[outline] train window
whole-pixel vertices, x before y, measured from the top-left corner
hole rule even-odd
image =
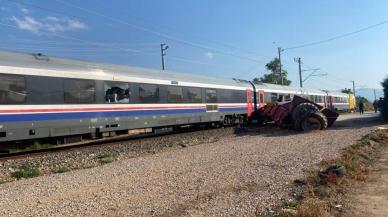
[[[65,79],[64,82],[64,94],[65,100],[64,98],[65,103],[74,104],[80,103],[84,104],[89,103],[94,103],[95,101],[95,82],[90,80]]]
[[[233,98],[233,94],[232,90],[219,89],[218,91],[217,89],[217,95],[219,104],[220,103],[228,103],[232,102]]]
[[[202,101],[202,92],[200,88],[187,88],[187,92],[188,100],[189,103],[201,103]]]
[[[221,103],[245,103],[246,101],[246,91],[236,90],[219,89],[217,92],[218,102]]]
[[[183,92],[181,87],[178,87],[170,86],[168,87],[167,88],[167,99],[168,103],[182,103],[183,101]]]
[[[106,103],[129,103],[130,94],[129,89],[129,85],[128,83],[118,82],[104,82],[105,100]]]
[[[283,102],[284,100],[285,95],[283,94],[278,94],[277,102]]]
[[[0,75],[0,104],[20,104],[25,102],[26,98],[26,89],[25,78],[21,76],[9,75]]]
[[[245,103],[247,102],[246,93],[245,91],[237,90],[231,90],[232,94],[231,101],[229,102],[234,103]],[[252,101],[253,99],[253,93],[252,95]]]
[[[278,100],[278,94],[276,93],[271,93],[271,101],[269,102],[277,102]]]
[[[315,96],[313,95],[309,95],[309,100],[313,102],[315,102]]]
[[[139,99],[141,103],[155,103],[159,102],[159,89],[157,85],[144,84],[140,84],[139,87]]]
[[[291,96],[292,95],[288,94],[284,96],[284,101],[291,101]]]
[[[314,102],[317,103],[318,103],[318,96],[316,94],[314,97]]]
[[[316,96],[316,103],[322,103],[322,96]]]
[[[212,89],[206,89],[206,103],[217,103],[217,94],[216,90]]]
[[[271,98],[272,100],[272,94],[267,92],[266,92],[264,94],[264,102],[267,103],[268,103],[272,101]]]

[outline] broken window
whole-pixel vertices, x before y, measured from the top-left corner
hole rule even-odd
[[[105,98],[105,102],[108,103],[129,103],[130,93],[129,89],[129,85],[128,83],[118,82],[105,82],[104,84]]]

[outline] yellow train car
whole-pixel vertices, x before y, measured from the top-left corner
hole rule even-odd
[[[348,94],[349,98],[349,110],[351,111],[355,111],[356,109],[356,101],[355,96],[351,93]]]

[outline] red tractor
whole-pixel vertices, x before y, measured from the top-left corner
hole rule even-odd
[[[292,101],[281,104],[275,104],[267,105],[259,110],[262,110],[259,112],[264,118],[272,120],[280,127],[289,128],[302,131],[321,130],[331,126],[335,122],[339,115],[339,114],[324,107],[299,96],[294,96]]]

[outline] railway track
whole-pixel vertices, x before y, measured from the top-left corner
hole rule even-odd
[[[148,133],[133,135],[119,135],[112,137],[107,137],[99,139],[90,140],[86,140],[79,142],[67,144],[59,145],[53,145],[52,147],[48,148],[35,149],[26,151],[16,151],[9,153],[6,152],[0,153],[0,162],[7,161],[7,160],[25,158],[35,156],[43,155],[43,154],[59,152],[75,149],[89,148],[107,146],[116,144],[119,142],[128,141],[135,142],[139,140],[149,139],[153,139],[169,135],[189,133],[213,129],[218,129],[213,127],[205,127],[201,128],[197,127],[193,127],[191,128],[181,128],[178,130],[168,131],[164,131]],[[233,127],[232,125],[227,127]]]

